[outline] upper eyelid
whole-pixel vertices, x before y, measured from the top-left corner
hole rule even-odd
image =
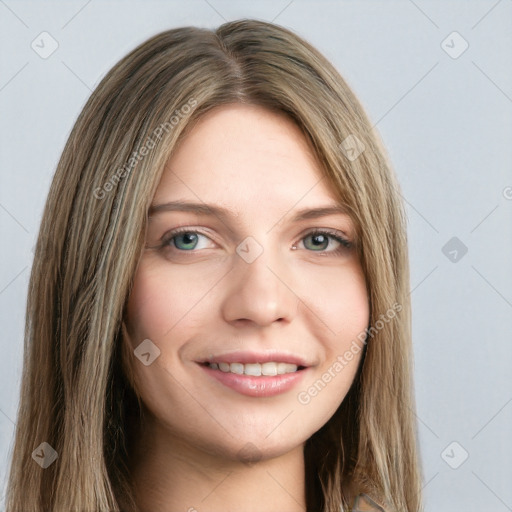
[[[330,208],[318,208],[304,213],[293,220],[290,229],[297,225],[314,223],[318,225],[323,223],[327,224],[336,223],[342,218],[346,228],[324,228],[331,229],[341,232],[345,238],[355,242],[356,235],[358,231],[357,224],[349,213],[322,213],[323,210]],[[186,208],[182,210],[173,208],[167,209],[165,204],[155,206],[156,212],[149,213],[148,218],[149,225],[155,220],[158,224],[160,218],[164,219],[169,218],[166,214],[179,213],[190,214],[196,222],[203,222],[205,214],[201,212],[197,213],[194,208]],[[233,224],[228,220],[224,220],[224,214],[220,216],[217,214],[211,216],[210,220],[214,225],[221,224],[222,230],[228,232],[228,237],[232,242],[236,242],[237,236],[241,237],[242,225],[236,217]],[[267,233],[282,223],[284,219],[282,218],[269,229]],[[311,216],[307,215],[311,212]]]
[[[205,233],[203,228],[192,227],[186,226],[181,226],[183,227],[178,227],[168,231],[162,236],[162,240],[165,241],[172,239],[173,237],[183,233],[188,233],[190,232],[199,234],[211,239],[211,236],[209,236],[208,231]]]

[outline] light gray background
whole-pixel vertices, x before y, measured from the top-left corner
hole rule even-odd
[[[439,512],[492,510],[496,512],[512,510],[512,388],[511,384],[512,252],[512,65],[512,1],[308,1],[302,0],[242,1],[212,0],[135,2],[99,1],[23,2],[0,0],[0,143],[1,153],[0,224],[1,228],[0,311],[2,330],[0,369],[0,483],[5,483],[16,417],[22,362],[24,310],[33,249],[49,184],[70,129],[90,93],[110,67],[135,46],[157,32],[183,25],[214,27],[229,19],[254,17],[282,24],[301,34],[331,59],[362,101],[385,142],[399,178],[407,208],[409,223],[417,411],[425,481],[426,510]],[[41,46],[39,34],[46,30],[58,43],[58,49],[44,60],[31,47],[32,40]],[[469,249],[466,255],[456,246],[441,250],[455,236]],[[455,31],[470,45],[457,59],[453,58],[464,44]]]

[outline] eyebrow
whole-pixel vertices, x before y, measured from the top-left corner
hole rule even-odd
[[[165,212],[176,211],[181,211],[192,212],[199,215],[203,215],[216,216],[222,219],[232,216],[237,217],[236,213],[226,208],[206,203],[197,203],[185,201],[173,201],[173,202],[151,205],[149,209],[149,217]],[[314,208],[305,208],[297,211],[295,215],[292,219],[293,222],[297,222],[310,219],[314,219],[334,215],[348,215],[348,209],[341,205],[333,204]]]

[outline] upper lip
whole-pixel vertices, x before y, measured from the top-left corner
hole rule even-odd
[[[210,357],[197,361],[199,363],[218,363],[222,362],[229,363],[243,363],[241,364],[252,363],[278,362],[294,364],[298,366],[306,367],[310,366],[307,361],[299,356],[287,353],[274,351],[270,352],[234,351],[216,355],[211,355]]]

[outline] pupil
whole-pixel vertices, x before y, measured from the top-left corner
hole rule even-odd
[[[196,241],[197,235],[193,233],[185,233],[179,236],[178,237],[178,241],[181,237],[183,244],[184,245],[194,245]],[[176,241],[175,244],[176,246]]]
[[[328,241],[327,237],[325,235],[319,234],[317,235],[313,235],[312,238],[313,246],[316,248],[323,246],[322,248],[325,249],[325,245]]]

